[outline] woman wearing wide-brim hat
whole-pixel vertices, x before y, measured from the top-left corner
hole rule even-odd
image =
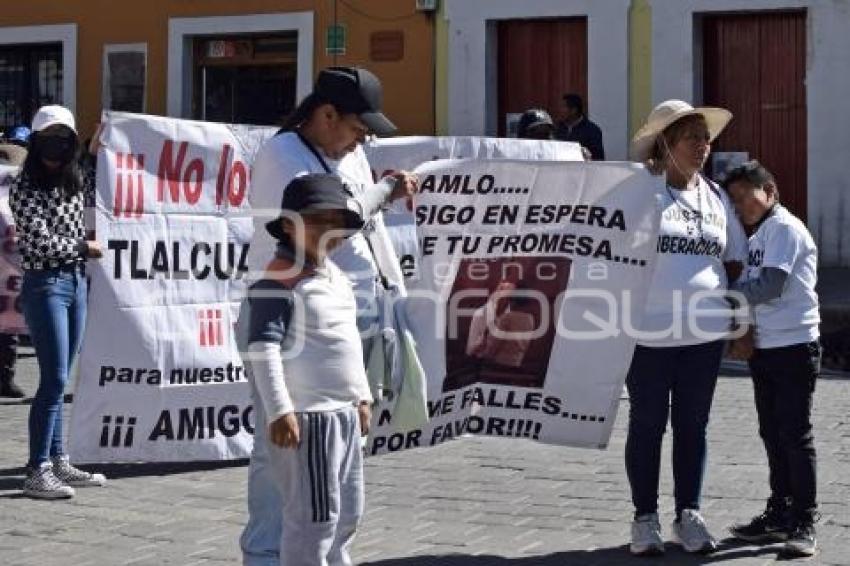
[[[695,108],[683,101],[669,100],[658,105],[632,140],[632,158],[646,164],[654,173],[666,175],[666,186],[659,196],[661,215],[657,248],[658,257],[642,324],[638,330],[638,342],[627,378],[630,402],[629,424],[625,458],[635,511],[630,549],[633,554],[659,554],[665,551],[658,514],[658,494],[662,439],[670,417],[673,433],[673,468],[676,517],[672,527],[671,538],[689,552],[712,552],[717,546],[700,513],[700,497],[706,460],[706,428],[724,345],[731,323],[725,295],[730,277],[734,279],[741,270],[747,251],[747,238],[725,193],[700,173],[710,153],[710,145],[733,117],[729,111],[718,108]]]

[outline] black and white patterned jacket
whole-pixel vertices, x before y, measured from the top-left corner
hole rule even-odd
[[[59,187],[46,188],[35,185],[26,173],[22,172],[9,188],[9,203],[15,222],[21,259],[22,270],[34,270],[49,269],[84,262],[87,251],[84,211],[87,202],[93,201],[94,189],[94,175],[88,170],[84,176],[84,189],[74,195],[69,195]]]

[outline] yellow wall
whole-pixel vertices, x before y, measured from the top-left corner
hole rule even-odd
[[[434,14],[415,12],[415,0],[347,0],[358,12],[338,2],[338,22],[346,24],[347,38],[347,53],[336,58],[336,65],[358,65],[366,67],[381,78],[384,88],[385,113],[400,129],[400,134],[432,135],[434,131]],[[404,59],[398,62],[378,63],[369,60],[369,36],[372,31],[401,30],[405,32]],[[333,56],[325,53],[326,26],[333,21],[333,0],[316,0],[317,11],[316,62],[317,69],[335,64]],[[369,20],[363,13],[383,20]]]
[[[651,82],[652,78],[651,39],[651,10],[648,0],[633,0],[630,10],[630,17],[629,28],[630,32],[629,53],[629,131],[631,136],[635,133],[648,115],[652,108],[652,89]]]
[[[183,0],[147,0],[131,10],[123,0],[29,0],[25,2],[4,1],[0,16],[0,35],[4,26],[25,26],[74,23],[78,24],[77,81],[77,116],[82,135],[89,136],[100,114],[103,45],[110,43],[147,43],[148,63],[146,93],[147,111],[152,114],[164,114],[166,110],[168,23],[169,17],[196,17],[315,10],[314,70],[333,64],[333,58],[325,54],[325,29],[333,20],[334,0],[208,0],[202,2]],[[414,0],[347,0],[359,13],[338,2],[338,22],[347,24],[347,54],[336,59],[339,65],[361,65],[375,72],[384,84],[385,113],[399,126],[401,134],[432,134],[434,130],[434,92],[433,15],[414,11]],[[400,62],[376,63],[369,60],[369,36],[372,31],[401,30],[405,33],[405,56]]]

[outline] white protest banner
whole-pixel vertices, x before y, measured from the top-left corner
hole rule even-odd
[[[433,445],[465,433],[525,437],[566,445],[605,446],[634,341],[616,333],[617,316],[636,316],[634,307],[613,308],[607,296],[630,290],[633,305],[642,303],[650,276],[656,226],[653,179],[640,168],[624,164],[576,164],[483,160],[429,163],[421,168],[423,194],[417,199],[418,235],[423,244],[422,276],[411,283],[407,306],[428,378],[431,421],[424,430],[397,432],[384,408],[377,409],[368,453],[380,454],[406,447]],[[96,227],[106,257],[88,263],[92,280],[90,307],[71,422],[70,453],[78,462],[179,461],[243,458],[250,454],[253,422],[248,389],[232,332],[239,301],[244,292],[244,259],[252,234],[249,168],[260,146],[275,130],[123,114],[108,114],[99,158]],[[405,141],[389,142],[372,152],[378,168],[392,162],[392,169],[432,159],[434,146],[464,147],[458,140],[417,142],[431,154],[403,160]],[[540,143],[469,138],[470,147],[485,155]],[[489,304],[488,298],[501,280],[513,291],[531,294]],[[526,332],[540,328],[539,336],[514,340],[499,335],[499,331]],[[496,333],[483,324],[490,310],[498,314]],[[545,154],[553,159],[569,159],[570,144],[562,144],[563,154]],[[460,314],[456,332],[449,328],[450,313]],[[582,337],[564,337],[559,324]]]
[[[12,183],[18,174],[19,168],[14,166],[0,165],[0,332],[11,334],[29,334],[22,312],[19,298],[22,276],[20,268],[20,258],[15,233],[14,221],[9,204],[9,190]]]
[[[432,446],[466,434],[524,438],[562,445],[604,448],[608,442],[636,339],[626,329],[638,326],[654,265],[658,215],[655,199],[662,186],[640,166],[623,163],[571,163],[468,160],[432,162],[417,169],[421,182],[415,212],[422,255],[421,276],[408,282],[407,316],[427,378],[430,422],[419,430],[395,430],[389,403],[377,407],[367,453],[373,455],[422,446]]]
[[[412,171],[423,163],[440,159],[485,159],[502,158],[539,161],[584,161],[579,144],[559,141],[472,137],[437,137],[411,136],[372,140],[364,146],[376,180],[396,171]],[[419,253],[415,222],[412,214],[410,201],[397,201],[384,215],[384,223],[399,259],[402,272],[406,278],[414,277]]]
[[[104,258],[88,262],[91,284],[88,317],[71,420],[70,453],[75,461],[87,462],[215,460],[248,457],[252,444],[253,421],[247,382],[232,332],[244,288],[245,260],[253,229],[248,198],[250,165],[261,144],[274,132],[269,129],[185,121],[157,117],[114,113],[106,115],[97,174],[96,232],[104,250]]]

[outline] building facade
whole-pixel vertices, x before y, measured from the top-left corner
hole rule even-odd
[[[776,174],[784,204],[807,222],[819,245],[823,266],[850,266],[850,179],[843,169],[850,144],[850,115],[845,111],[850,93],[850,27],[850,0],[478,0],[444,0],[437,23],[437,126],[440,133],[502,135],[512,115],[537,105],[557,114],[560,97],[569,91],[584,95],[589,117],[602,127],[608,159],[627,160],[629,140],[655,104],[669,98],[729,108],[736,117],[714,146],[707,173],[718,173],[730,162],[756,157]]]
[[[89,133],[103,108],[230,122],[274,124],[306,93],[319,69],[334,64],[361,64],[383,79],[387,112],[405,134],[505,135],[519,111],[538,105],[557,115],[562,94],[573,91],[584,96],[589,116],[602,127],[608,159],[627,160],[629,140],[655,104],[670,97],[730,108],[736,117],[714,147],[716,158],[709,167],[748,157],[758,158],[777,174],[785,204],[806,220],[820,247],[822,266],[850,266],[850,181],[843,168],[850,142],[850,118],[844,110],[850,95],[850,0],[346,0],[263,0],[184,2],[153,0],[134,10],[106,0],[33,0],[6,5],[0,13],[0,128],[27,121],[39,104],[59,101],[76,110],[84,133]]]
[[[385,87],[385,109],[404,133],[434,133],[434,14],[417,9],[415,0],[258,0],[187,2],[156,0],[132,5],[104,0],[33,0],[29,2],[5,3],[0,13],[0,128],[28,122],[38,105],[60,102],[75,110],[84,133],[89,135],[103,108],[226,122],[276,124],[310,89],[317,72],[328,65],[361,65],[378,74]]]

